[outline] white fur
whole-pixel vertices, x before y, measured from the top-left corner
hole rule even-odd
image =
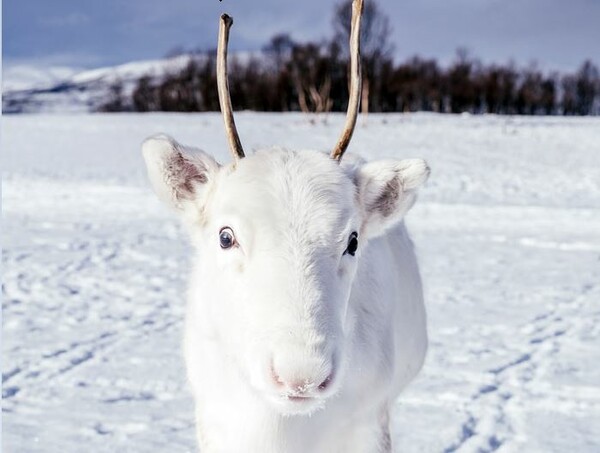
[[[190,279],[184,353],[196,404],[198,438],[202,453],[241,452],[390,452],[389,411],[400,391],[413,379],[422,366],[427,346],[426,320],[417,261],[402,218],[414,202],[416,190],[426,180],[430,170],[423,160],[392,160],[367,163],[348,155],[340,166],[323,153],[276,149],[259,151],[235,164],[220,166],[212,157],[200,152],[192,153],[165,135],[146,140],[143,149],[151,181],[159,197],[180,212],[196,247],[196,262]],[[218,232],[226,226],[233,230],[238,246],[222,250]],[[344,254],[351,232],[358,232],[359,246],[356,255]]]

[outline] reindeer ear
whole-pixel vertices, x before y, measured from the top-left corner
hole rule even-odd
[[[156,194],[166,204],[179,210],[184,210],[186,205],[197,200],[208,184],[215,176],[220,166],[211,156],[199,150],[184,147],[167,135],[158,135],[146,139],[142,146],[142,150],[146,165],[149,178]]]
[[[369,238],[381,235],[389,228],[400,222],[406,213],[412,206],[416,200],[417,189],[426,181],[430,173],[430,169],[425,161],[421,159],[407,159],[403,160],[384,160],[367,163],[358,169],[357,180],[359,195],[365,217],[363,223],[363,235]]]

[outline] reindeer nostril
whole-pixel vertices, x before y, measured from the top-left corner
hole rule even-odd
[[[331,373],[318,387],[319,390],[324,390],[328,388],[333,378],[333,376]]]

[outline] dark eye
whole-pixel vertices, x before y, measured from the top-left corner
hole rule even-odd
[[[348,253],[352,256],[354,256],[358,248],[358,235],[356,232],[352,232],[348,240],[348,244],[344,254]]]
[[[235,245],[235,238],[232,230],[228,227],[223,227],[220,231],[219,235],[220,245],[222,249],[228,249]]]

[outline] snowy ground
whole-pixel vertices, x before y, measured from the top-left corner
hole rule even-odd
[[[600,119],[520,118],[422,115],[373,115],[358,129],[351,149],[370,157],[389,155],[427,157],[433,169],[432,178],[407,220],[418,248],[426,288],[431,344],[427,363],[420,377],[400,398],[393,416],[397,452],[599,452],[600,444]],[[190,452],[195,450],[191,398],[185,382],[180,347],[185,279],[188,257],[186,238],[175,219],[156,201],[145,180],[138,144],[146,136],[162,130],[226,159],[226,145],[219,115],[144,115],[28,116],[2,118],[3,195],[3,451],[12,452],[89,452]],[[341,128],[341,115],[311,126],[303,115],[246,114],[238,116],[238,126],[247,149],[273,144],[328,150]]]

